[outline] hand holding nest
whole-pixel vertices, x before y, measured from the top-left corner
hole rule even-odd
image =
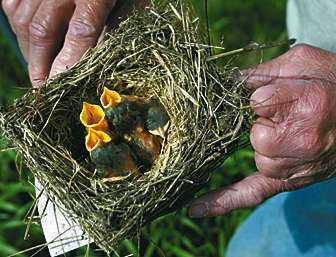
[[[147,0],[136,1],[130,0],[126,1],[108,0],[56,0],[2,0],[2,6],[17,37],[20,48],[28,64],[29,73],[31,81],[34,86],[38,86],[46,79],[64,71],[75,64],[84,54],[89,48],[94,47],[105,29],[120,22],[120,18],[125,16],[132,11],[132,7],[143,8]]]
[[[281,192],[295,190],[335,176],[336,162],[336,54],[305,45],[298,45],[277,59],[260,65],[253,69],[246,71],[247,82],[255,91],[251,98],[251,105],[258,118],[252,128],[250,138],[255,151],[255,157],[256,165],[259,171],[253,175],[231,186],[209,194],[198,199],[194,202],[190,210],[190,215],[194,217],[214,216],[226,213],[237,208],[252,207]]]

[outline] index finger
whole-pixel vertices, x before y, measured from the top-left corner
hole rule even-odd
[[[253,93],[251,97],[250,102],[252,109],[258,116],[268,118],[275,122],[280,122],[287,118],[293,108],[304,93],[304,85],[309,84],[309,82],[302,81],[288,80],[283,80],[283,84],[270,84],[259,88]]]
[[[104,27],[108,16],[115,4],[116,0],[101,0],[97,1],[83,0],[78,0],[76,3],[76,7],[68,29],[63,47],[57,56],[52,66],[50,76],[53,76],[64,71],[68,68],[73,66],[84,54],[88,49],[95,46]]]
[[[29,66],[28,66],[30,78],[33,86],[38,86],[48,77],[52,62],[58,51],[62,41],[62,37],[65,33],[65,29],[72,15],[73,5],[70,1],[58,1],[44,0],[39,7],[29,27]]]
[[[282,55],[270,61],[260,64],[253,68],[243,71],[242,79],[247,82],[248,86],[253,90],[257,89],[260,87],[272,84],[277,84],[281,83],[284,84],[284,80],[307,80],[307,75],[312,78],[321,78],[325,72],[324,68],[329,67],[329,63],[334,63],[335,59],[326,51],[307,45],[301,44],[295,46]]]

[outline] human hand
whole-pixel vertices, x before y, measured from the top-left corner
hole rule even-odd
[[[33,86],[38,86],[48,77],[53,76],[67,69],[75,64],[84,54],[88,49],[96,45],[99,38],[106,24],[111,22],[116,23],[119,17],[123,16],[130,12],[134,6],[139,7],[144,7],[146,0],[56,0],[2,0],[2,6],[17,37],[20,48],[28,64],[29,75]]]
[[[306,45],[298,45],[276,59],[258,66],[246,72],[248,85],[256,90],[251,97],[251,105],[253,110],[259,117],[251,130],[250,139],[255,152],[255,160],[258,172],[233,185],[205,195],[193,202],[189,211],[190,217],[197,217],[214,216],[227,213],[235,209],[256,206],[268,198],[281,192],[295,190],[335,176],[336,163],[336,54]]]

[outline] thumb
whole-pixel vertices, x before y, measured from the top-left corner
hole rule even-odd
[[[267,177],[259,173],[256,173],[233,185],[205,195],[195,200],[190,207],[189,212],[190,217],[195,218],[210,217],[225,214],[235,209],[253,207],[261,203],[268,198],[281,192],[293,190],[293,187],[286,181]]]

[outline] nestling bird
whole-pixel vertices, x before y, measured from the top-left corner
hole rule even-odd
[[[161,151],[161,144],[162,140],[160,138],[145,131],[144,131],[142,127],[138,127],[129,134],[124,134],[124,138],[128,143],[135,154],[136,155],[138,164],[141,170],[145,170],[151,167],[156,159],[159,155]]]
[[[105,87],[103,93],[101,97],[101,105],[105,108],[106,116],[109,121],[113,126],[117,133],[121,134],[128,133],[134,130],[136,126],[143,126],[144,123],[143,118],[146,111],[147,106],[145,101],[138,97],[134,96],[124,96],[119,95],[116,91],[112,91]]]
[[[96,172],[99,177],[105,178],[104,182],[110,182],[118,180],[120,178],[126,177],[130,175],[140,175],[138,167],[134,159],[131,151],[129,147],[126,143],[116,144],[111,142],[101,147],[99,147],[92,151],[90,154],[92,160],[96,165]]]
[[[130,147],[136,158],[136,162],[141,170],[143,171],[151,167],[161,151],[162,141],[166,136],[166,132],[169,125],[169,117],[163,106],[157,101],[152,101],[148,102],[136,96],[130,96],[120,95],[116,92],[105,87],[102,95],[100,99],[101,103],[105,110],[106,116],[114,130]]]
[[[133,130],[136,127],[143,127],[152,134],[159,136],[165,140],[167,130],[169,127],[169,116],[162,104],[158,101],[153,101],[147,102],[136,96],[121,96],[115,91],[110,90],[105,87],[101,98],[101,102],[106,111],[106,115],[108,119],[113,125],[119,133],[126,133]]]
[[[112,141],[112,137],[104,132],[94,130],[90,128],[88,134],[86,138],[86,149],[90,152],[90,156],[93,162],[96,166],[96,172],[99,177],[105,178],[105,182],[111,181],[115,181],[122,177],[130,175],[138,175],[139,173],[138,168],[134,160],[133,155],[128,145],[124,143],[118,144]]]
[[[168,114],[162,104],[157,101],[153,101],[149,103],[148,104],[147,115],[145,119],[145,129],[149,131],[151,134],[159,136],[163,139],[167,138],[166,137],[166,134],[169,127],[169,124],[170,118]]]
[[[83,105],[82,111],[80,115],[80,119],[83,125],[87,128],[91,128],[97,130],[105,131],[105,132],[109,131],[109,128],[107,119],[106,119],[104,110],[99,106],[97,105],[93,105],[86,102],[84,102]]]

